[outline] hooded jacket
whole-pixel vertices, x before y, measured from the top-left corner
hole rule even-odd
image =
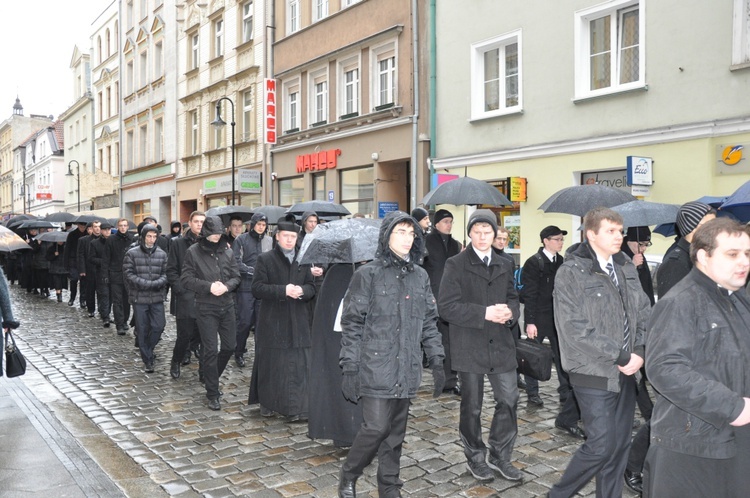
[[[442,365],[444,354],[440,335],[437,329],[437,309],[427,272],[418,265],[422,262],[424,242],[422,230],[411,216],[401,211],[394,211],[385,216],[380,229],[378,249],[374,260],[359,268],[354,274],[345,296],[341,323],[343,332],[341,341],[340,364],[345,372],[358,372],[362,396],[381,398],[414,398],[421,383],[422,365],[422,347],[432,368]],[[389,247],[391,233],[398,223],[410,222],[414,226],[415,239],[406,261],[393,254]]]
[[[143,227],[138,245],[128,250],[124,256],[123,265],[123,273],[128,292],[128,296],[130,304],[150,304],[164,302],[164,289],[167,283],[166,271],[167,253],[155,244],[150,248],[146,247],[145,236],[148,232],[158,232],[153,225],[148,224]]]
[[[637,271],[631,260],[622,251],[612,256],[619,285],[619,290],[599,264],[595,254],[588,242],[583,242],[574,250],[566,254],[566,260],[557,272],[553,294],[555,321],[557,329],[563,369],[569,373],[571,385],[619,392],[619,371],[616,366],[625,366],[630,359],[631,352],[643,358],[646,326],[650,315],[651,305],[641,286]],[[630,333],[629,351],[623,350],[624,326],[623,310],[627,314]],[[636,379],[640,379],[640,374],[636,373]]]
[[[184,262],[187,251],[193,244],[197,242],[198,237],[189,229],[184,236],[171,239],[166,272],[167,276],[168,282],[172,290],[172,298],[170,301],[170,313],[180,319],[187,318],[196,318],[195,307],[195,296],[194,292],[184,287],[181,282],[180,279],[184,266]]]
[[[237,264],[232,251],[227,245],[224,235],[217,243],[210,242],[205,236],[221,233],[210,216],[205,218],[202,234],[198,241],[187,249],[180,279],[180,283],[184,289],[195,293],[195,303],[199,304],[225,308],[234,306],[234,292],[240,283],[240,276]],[[218,281],[223,282],[229,291],[217,297],[211,293],[211,284]]]
[[[166,237],[170,239],[180,237],[182,236],[182,223],[178,220],[173,220],[170,225],[170,230],[168,235]],[[173,230],[175,227],[179,227],[180,229],[181,230],[174,234]]]
[[[240,274],[242,278],[238,291],[243,292],[251,292],[253,277],[258,256],[264,251],[262,247],[265,234],[258,234],[254,229],[255,224],[260,220],[266,221],[265,216],[259,213],[255,213],[252,218],[249,231],[242,234],[236,238],[232,245],[232,250],[237,261]]]

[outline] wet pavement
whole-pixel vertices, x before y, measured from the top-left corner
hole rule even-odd
[[[347,450],[334,447],[331,442],[308,439],[306,425],[279,417],[261,418],[258,406],[247,406],[251,362],[242,370],[231,361],[221,379],[222,410],[216,413],[207,408],[204,387],[198,382],[197,363],[182,367],[182,377],[176,381],[168,375],[176,324],[170,316],[161,342],[157,347],[156,373],[146,375],[131,333],[121,337],[76,306],[29,294],[13,285],[11,289],[14,312],[22,324],[15,337],[30,366],[25,377],[1,380],[0,389],[0,485],[4,489],[20,489],[16,496],[38,496],[43,490],[22,490],[22,483],[33,473],[22,464],[39,460],[50,477],[41,483],[58,496],[205,497],[247,496],[252,497],[335,497],[339,470]],[[411,408],[401,463],[404,497],[541,497],[559,479],[579,441],[553,428],[558,408],[556,378],[540,386],[544,407],[527,406],[525,392],[521,396],[514,464],[524,472],[524,482],[509,482],[498,476],[492,483],[478,483],[468,472],[457,434],[459,398],[445,394],[435,401],[431,396],[431,374],[425,373],[423,385]],[[376,497],[376,461],[357,482],[358,496]],[[486,436],[492,411],[489,384],[482,417]],[[10,443],[9,426],[14,434],[25,434],[23,445]],[[583,489],[580,496],[594,496],[593,481]],[[623,497],[637,496],[626,488]],[[4,424],[10,418],[15,425]]]

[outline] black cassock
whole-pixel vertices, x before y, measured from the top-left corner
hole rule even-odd
[[[341,302],[345,294],[354,271],[354,264],[335,264],[327,270],[317,301],[313,321],[311,334],[312,338],[311,367],[309,386],[309,406],[308,437],[315,439],[332,439],[335,445],[344,447],[351,445],[363,421],[361,404],[355,404],[346,400],[341,392],[342,371],[339,365],[339,356],[341,348],[341,332],[333,331],[336,316]]]

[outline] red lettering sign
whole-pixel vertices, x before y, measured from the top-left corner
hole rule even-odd
[[[276,79],[265,79],[264,96],[264,100],[265,114],[264,118],[265,126],[265,144],[275,144],[277,136],[276,119]]]
[[[310,154],[304,154],[296,157],[296,173],[303,173],[307,171],[319,171],[327,169],[333,169],[337,167],[337,157],[342,154],[340,149],[329,149],[331,150],[322,151]]]

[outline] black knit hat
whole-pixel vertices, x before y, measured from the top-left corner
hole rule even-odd
[[[437,225],[440,221],[446,218],[451,218],[452,220],[453,216],[452,213],[447,210],[443,209],[441,209],[437,211],[436,212],[433,219],[433,225]]]
[[[412,209],[411,215],[415,220],[419,222],[420,221],[426,217],[430,215],[429,214],[427,210],[421,207],[418,207],[413,210]]]
[[[497,225],[497,215],[489,209],[478,209],[470,216],[467,227],[467,235],[471,230],[472,226],[477,223],[486,223],[491,225],[494,231],[493,234],[497,233],[498,226]]]
[[[676,223],[680,236],[685,236],[695,230],[702,219],[712,209],[709,205],[697,201],[693,201],[682,205],[679,209],[677,214]]]

